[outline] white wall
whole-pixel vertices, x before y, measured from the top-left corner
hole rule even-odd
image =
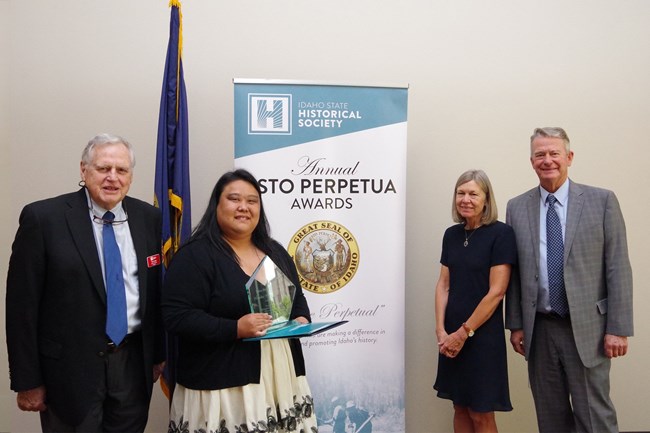
[[[635,284],[636,333],[628,356],[612,363],[612,392],[622,431],[650,430],[646,404],[650,398],[650,380],[646,366],[650,353],[650,320],[642,307],[650,303],[648,291],[650,234],[647,225],[650,150],[648,146],[650,103],[650,3],[645,0],[611,1],[529,1],[358,0],[304,1],[286,0],[184,0],[184,60],[189,106],[193,207],[194,216],[201,215],[216,177],[233,165],[233,78],[280,78],[380,84],[409,84],[409,116],[407,222],[406,386],[407,432],[451,432],[452,404],[436,397],[431,387],[436,370],[433,306],[442,232],[450,223],[451,192],[457,176],[468,168],[483,168],[491,178],[503,217],[507,199],[537,184],[528,160],[528,138],[535,126],[564,126],[571,137],[575,158],[570,174],[574,180],[615,190],[626,217]],[[169,22],[167,0],[103,1],[0,0],[0,193],[5,205],[0,207],[0,274],[5,274],[20,209],[27,202],[77,189],[79,155],[86,141],[97,132],[107,131],[123,135],[135,143],[138,161],[132,195],[151,201],[159,101]],[[515,411],[497,416],[502,432],[536,431],[523,358],[510,354],[511,395]],[[8,375],[0,372],[0,431],[29,432],[38,430],[38,416],[15,410],[15,394],[9,390]],[[157,391],[148,432],[166,430],[166,401]],[[0,371],[7,371],[5,350],[0,351]]]
[[[6,53],[0,57],[0,154],[7,155],[9,151],[9,76],[8,72],[9,60],[6,54],[9,50],[10,21],[8,13],[0,13],[0,53]],[[10,231],[14,226],[12,222],[13,212],[11,211],[12,205],[9,199],[9,181],[11,177],[11,169],[10,158],[2,156],[0,160],[0,197],[4,198],[4,205],[0,205],[0,278],[4,281],[6,273],[8,257],[7,252],[11,237]],[[0,327],[4,330],[0,334],[0,421],[0,431],[9,431],[4,420],[10,420],[11,416],[13,397],[8,389],[7,358],[4,332],[5,314],[5,309],[0,308]],[[0,304],[4,307],[4,283],[0,293]],[[8,5],[8,1],[0,0],[0,10],[5,10]]]

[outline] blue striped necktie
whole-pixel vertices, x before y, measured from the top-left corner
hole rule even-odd
[[[126,301],[125,286],[123,278],[123,271],[121,257],[119,248],[117,244],[112,224],[115,217],[113,213],[109,211],[104,214],[103,218],[105,222],[103,226],[103,250],[105,269],[107,300],[106,334],[112,340],[114,344],[119,345],[127,334],[127,324]]]
[[[562,317],[566,317],[569,312],[568,302],[566,294],[564,279],[563,264],[564,249],[561,223],[554,206],[557,200],[554,195],[549,194],[547,198],[546,230],[547,242],[547,260],[549,291],[549,300],[552,311],[558,314]]]

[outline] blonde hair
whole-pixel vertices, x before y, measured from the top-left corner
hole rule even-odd
[[[475,181],[477,184],[486,195],[485,204],[480,221],[481,225],[488,225],[497,221],[498,217],[498,212],[495,198],[491,183],[486,173],[482,170],[469,170],[460,175],[455,185],[452,197],[452,219],[458,223],[464,223],[466,222],[459,213],[456,207],[456,192],[459,186],[471,181]]]

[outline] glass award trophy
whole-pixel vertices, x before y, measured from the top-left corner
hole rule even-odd
[[[340,325],[348,321],[309,323],[303,324],[289,319],[291,314],[296,290],[296,286],[273,261],[270,257],[265,256],[253,273],[245,285],[252,314],[253,313],[266,313],[272,317],[272,323],[264,336],[244,339],[247,341],[277,338],[294,338],[314,335]]]

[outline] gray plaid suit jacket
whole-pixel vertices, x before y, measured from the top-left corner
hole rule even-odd
[[[625,224],[615,193],[607,190],[579,184],[570,181],[565,240],[564,259],[565,286],[569,303],[572,328],[578,352],[585,367],[590,368],[605,360],[603,340],[606,333],[621,336],[633,336],[632,273],[628,255]],[[506,297],[506,328],[513,330],[524,329],[526,360],[529,356],[537,307],[539,266],[540,190],[536,187],[509,201],[507,207],[506,221],[515,231],[519,258],[518,265],[514,270]]]

